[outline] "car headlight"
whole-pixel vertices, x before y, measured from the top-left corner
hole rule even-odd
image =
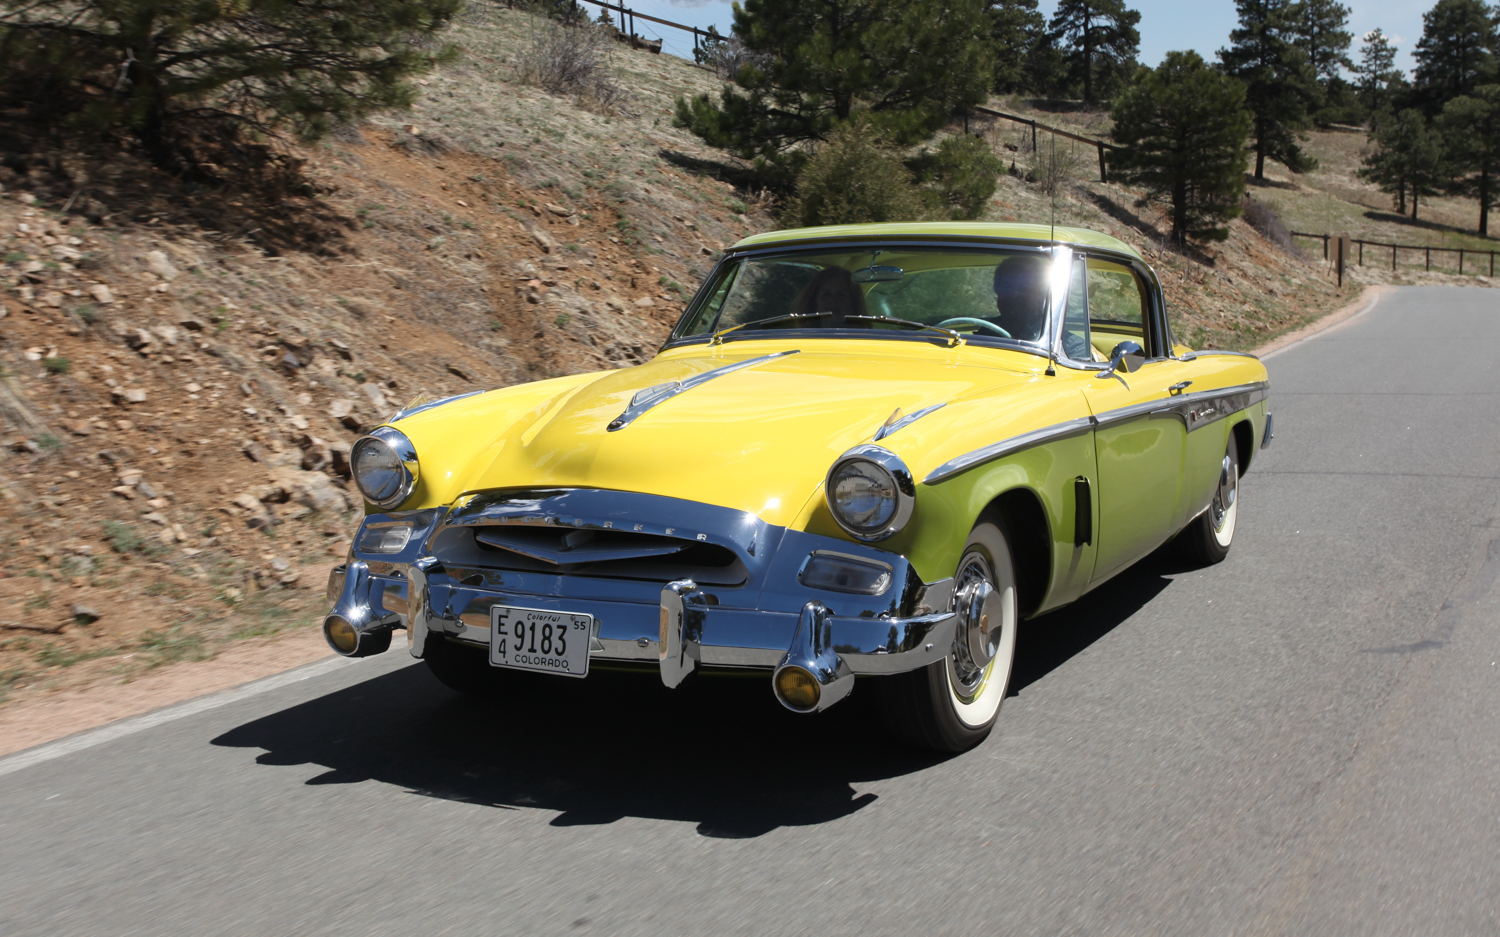
[[[378,507],[387,509],[397,507],[409,497],[419,477],[418,462],[414,447],[404,434],[389,426],[382,426],[356,441],[351,450],[350,461],[353,478],[366,500]]]
[[[873,541],[892,536],[904,527],[914,509],[915,485],[911,472],[895,454],[879,446],[865,444],[848,451],[833,464],[826,481],[825,494],[831,514],[844,530],[860,540]]]

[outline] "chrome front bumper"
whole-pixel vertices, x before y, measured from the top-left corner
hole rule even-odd
[[[655,664],[666,686],[675,687],[700,668],[760,669],[774,676],[794,666],[814,678],[821,688],[817,710],[846,696],[856,674],[891,674],[920,669],[945,658],[952,648],[956,624],[952,579],[925,584],[904,557],[869,546],[773,526],[743,512],[656,496],[577,489],[516,498],[502,493],[418,517],[410,543],[384,558],[360,548],[394,525],[408,523],[411,516],[371,515],[362,527],[348,563],[331,573],[328,589],[333,608],[326,622],[346,623],[362,636],[359,647],[383,648],[391,629],[407,629],[411,655],[422,658],[434,637],[489,648],[492,607],[509,606],[591,615],[596,626],[590,642],[590,660]],[[487,524],[501,533],[523,526],[561,531],[627,529],[674,536],[734,552],[738,579],[684,576],[667,581],[585,574],[537,562],[513,568],[474,548],[472,530]],[[880,594],[855,593],[803,583],[803,571],[812,556],[830,554],[886,568]]]

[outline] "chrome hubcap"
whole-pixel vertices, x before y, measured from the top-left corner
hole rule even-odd
[[[966,556],[957,577],[959,584],[955,599],[955,609],[958,619],[950,662],[956,687],[961,687],[961,696],[970,696],[982,684],[986,669],[999,649],[1003,631],[1002,595],[994,588],[988,562],[979,554],[973,553]]]
[[[1227,517],[1237,498],[1238,466],[1232,454],[1226,452],[1221,465],[1221,474],[1211,508],[1214,531],[1222,531]]]

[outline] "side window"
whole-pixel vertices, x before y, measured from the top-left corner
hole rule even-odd
[[[1146,317],[1147,306],[1142,284],[1136,274],[1126,266],[1099,259],[1090,258],[1087,263],[1089,322],[1091,328],[1090,343],[1094,351],[1106,361],[1117,344],[1124,341],[1135,341],[1153,355]]]

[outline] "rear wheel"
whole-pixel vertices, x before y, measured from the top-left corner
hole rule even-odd
[[[1239,469],[1238,446],[1235,433],[1230,430],[1225,455],[1220,465],[1219,481],[1210,505],[1178,535],[1177,545],[1182,558],[1195,565],[1206,566],[1221,562],[1227,555],[1232,544],[1237,521]]]
[[[982,522],[970,533],[955,574],[955,607],[958,617],[947,657],[920,670],[879,680],[881,706],[890,727],[904,740],[917,746],[945,752],[961,752],[981,742],[992,730],[1005,697],[1014,657],[1018,613],[1014,569],[1007,541],[999,526]]]

